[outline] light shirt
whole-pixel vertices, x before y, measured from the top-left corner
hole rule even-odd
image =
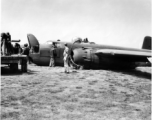
[[[63,54],[64,58],[64,60],[67,60],[69,53],[69,48],[65,46],[65,49]]]

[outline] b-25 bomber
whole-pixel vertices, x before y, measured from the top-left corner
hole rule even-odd
[[[33,62],[37,65],[44,66],[48,66],[50,61],[50,52],[52,45],[48,43],[50,43],[50,42],[55,44],[56,46],[55,51],[56,55],[55,60],[55,65],[58,66],[62,66],[64,65],[63,58],[64,44],[67,43],[67,44],[71,51],[71,57],[74,63],[84,67],[84,69],[116,69],[133,69],[139,66],[151,66],[151,64],[147,58],[152,56],[151,55],[151,37],[147,36],[145,37],[143,42],[142,49],[130,48],[124,47],[112,46],[96,44],[92,42],[75,41],[75,42],[64,42],[57,40],[50,40],[45,44],[40,44],[35,36],[31,34],[28,34],[27,36],[29,44],[29,46],[34,49],[33,50],[29,55]]]

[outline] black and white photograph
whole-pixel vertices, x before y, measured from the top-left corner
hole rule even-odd
[[[151,0],[1,0],[1,87],[1,120],[151,120],[151,84],[152,46],[151,48],[152,25],[151,8],[152,4]]]

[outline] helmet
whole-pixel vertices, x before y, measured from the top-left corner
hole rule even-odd
[[[27,47],[28,46],[27,42],[25,45],[24,43],[24,47]]]
[[[10,35],[10,33],[8,32],[5,34]]]

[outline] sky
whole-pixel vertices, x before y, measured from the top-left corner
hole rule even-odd
[[[151,36],[151,0],[1,0],[1,32],[10,32],[12,39],[21,39],[21,43],[27,43],[27,34],[29,33],[34,34],[40,43],[44,43],[48,40],[55,40],[59,39],[62,41],[70,41],[76,37],[86,38],[87,37],[89,41],[101,44],[113,45],[118,46],[138,48],[141,48],[143,42],[144,36]]]

